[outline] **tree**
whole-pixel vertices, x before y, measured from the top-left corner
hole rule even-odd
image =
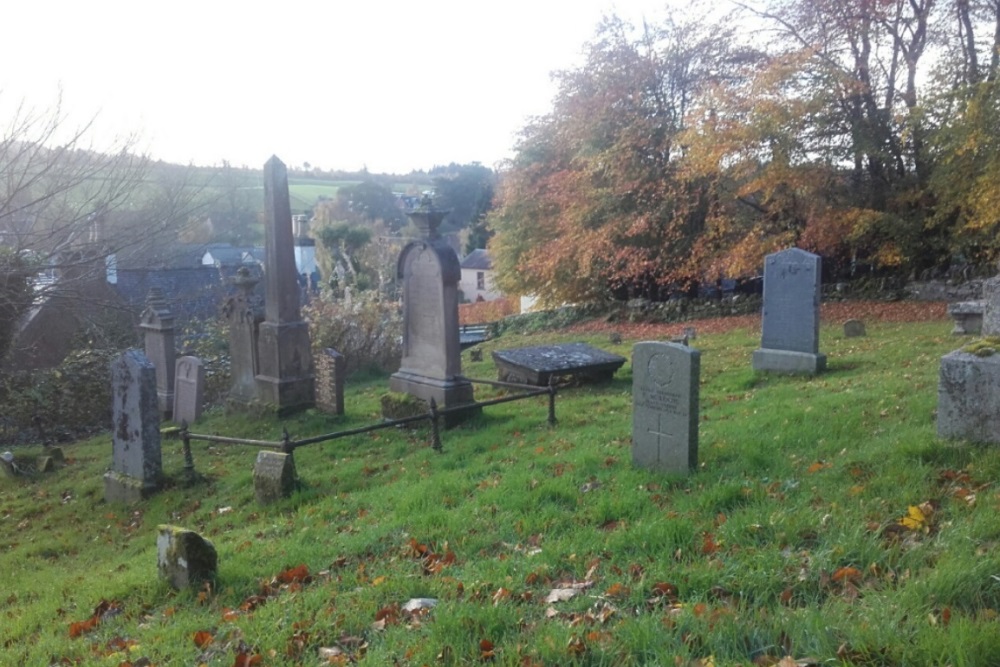
[[[497,176],[493,170],[475,162],[463,165],[453,163],[445,167],[434,167],[431,171],[436,206],[451,211],[444,222],[443,231],[471,230],[467,241],[466,252],[485,247],[491,235],[485,223],[486,216],[492,208]]]

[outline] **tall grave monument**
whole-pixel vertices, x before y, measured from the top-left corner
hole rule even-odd
[[[470,382],[461,378],[461,362],[458,317],[458,284],[462,274],[456,252],[439,235],[437,228],[449,211],[434,209],[431,198],[425,197],[419,208],[408,214],[426,238],[408,243],[401,252],[397,266],[397,277],[403,281],[403,310],[404,330],[401,368],[390,378],[390,389],[427,401],[434,399],[438,407],[452,407],[474,403],[473,388]]]
[[[256,378],[258,400],[264,405],[275,409],[280,416],[314,406],[314,377],[308,325],[300,316],[300,297],[295,260],[287,174],[286,166],[274,155],[264,166],[266,281],[265,304],[265,321],[260,324],[258,346],[259,369]]]
[[[140,328],[144,333],[144,341],[145,353],[156,369],[156,387],[158,406],[161,418],[170,420],[173,408],[174,379],[176,352],[175,347],[174,316],[167,303],[162,290],[157,287],[152,287],[147,296],[146,307],[140,317]]]
[[[700,351],[678,343],[641,342],[633,347],[633,414],[632,459],[635,466],[663,472],[686,474],[696,468],[698,459]]]
[[[141,351],[132,349],[125,352],[111,363],[112,400],[112,440],[113,448],[112,467],[104,476],[106,502],[135,503],[153,494],[160,486],[162,474],[161,445],[159,428],[160,424],[157,400],[156,368]]]
[[[761,348],[753,352],[752,363],[754,370],[793,374],[815,374],[825,369],[826,356],[818,352],[819,332],[819,313],[821,293],[821,257],[797,248],[792,248],[766,256],[764,271],[762,329]]]

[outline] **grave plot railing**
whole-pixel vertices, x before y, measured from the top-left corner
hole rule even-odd
[[[552,384],[546,387],[460,377],[460,380],[503,388],[524,390],[518,394],[494,398],[454,407],[439,409],[432,397],[427,413],[385,421],[356,428],[294,440],[285,428],[281,441],[260,440],[205,434],[192,433],[183,421],[176,433],[183,442],[184,474],[187,479],[194,480],[195,472],[191,441],[198,441],[230,445],[241,445],[276,450],[290,454],[300,447],[423,421],[431,421],[431,448],[438,452],[442,452],[440,418],[449,414],[466,411],[471,408],[492,406],[542,395],[549,396],[547,422],[551,428],[556,425],[555,406],[556,387]]]

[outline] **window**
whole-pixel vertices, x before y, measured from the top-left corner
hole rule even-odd
[[[476,273],[477,289],[480,290],[485,290],[485,273],[480,271]]]

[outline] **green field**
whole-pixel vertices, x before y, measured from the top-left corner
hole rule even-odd
[[[823,326],[821,348],[829,357],[829,371],[817,377],[778,377],[753,373],[749,356],[760,341],[756,329],[698,336],[702,356],[700,464],[690,477],[659,475],[631,466],[631,368],[627,363],[610,384],[564,388],[557,397],[558,426],[548,428],[543,397],[486,408],[481,418],[444,434],[441,454],[429,449],[427,430],[385,430],[303,448],[294,454],[302,488],[291,498],[266,508],[254,503],[251,475],[255,449],[194,443],[195,464],[208,481],[189,489],[178,483],[183,464],[178,441],[164,442],[164,466],[174,483],[133,509],[105,505],[101,475],[110,463],[109,436],[66,446],[68,466],[28,480],[0,479],[0,571],[4,572],[0,641],[7,664],[180,664],[559,665],[992,665],[1000,654],[1000,497],[998,448],[943,443],[934,435],[938,358],[957,346],[947,321],[912,324],[868,322],[868,337],[845,339],[837,327]],[[294,439],[376,422],[386,377],[350,382],[345,418],[311,412],[285,423],[213,412],[195,431],[277,440],[286,426]],[[197,530],[215,542],[221,563],[215,587],[175,593],[156,578],[156,527],[165,522]],[[493,378],[490,349],[579,339],[628,356],[633,340],[611,346],[605,336],[507,335],[484,345],[486,362],[464,362],[469,377]],[[411,598],[433,598],[437,605],[410,612],[404,607]],[[497,394],[477,388],[479,399]]]

